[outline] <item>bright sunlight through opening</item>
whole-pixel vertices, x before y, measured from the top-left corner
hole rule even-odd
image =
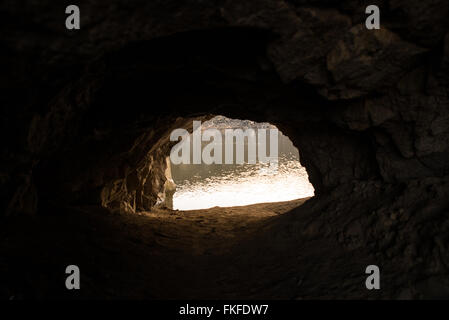
[[[279,131],[278,140],[278,170],[271,170],[269,164],[260,163],[258,160],[256,164],[248,164],[246,160],[244,164],[181,164],[177,165],[171,164],[171,175],[177,187],[173,197],[173,209],[183,210],[204,209],[218,206],[222,207],[239,206],[260,203],[285,201],[314,196],[314,189],[309,181],[306,169],[300,165],[298,150],[288,138]],[[272,125],[267,123],[258,123],[247,120],[230,119],[222,116],[218,116],[208,121],[203,123],[202,129],[215,128],[222,132],[224,142],[224,129],[241,129],[276,128]],[[245,159],[247,159],[247,142],[245,138]],[[203,142],[204,146],[210,142]]]

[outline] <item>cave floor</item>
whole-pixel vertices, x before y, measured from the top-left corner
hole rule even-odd
[[[362,251],[357,253],[357,263],[347,263],[355,251],[342,252],[342,248],[328,237],[307,241],[293,229],[289,230],[290,223],[298,226],[297,218],[292,219],[295,209],[301,206],[307,199],[286,202],[259,204],[241,207],[218,208],[190,211],[174,211],[161,209],[139,214],[119,214],[95,207],[73,208],[60,215],[43,216],[38,219],[18,218],[9,222],[2,231],[0,266],[2,283],[0,295],[6,298],[78,298],[201,299],[293,299],[338,297],[338,289],[347,288],[346,295],[359,297],[362,293],[353,288],[361,288],[365,277],[359,265],[369,261]],[[81,290],[65,290],[65,267],[71,264],[77,265],[81,272]],[[338,261],[337,267],[322,261]]]

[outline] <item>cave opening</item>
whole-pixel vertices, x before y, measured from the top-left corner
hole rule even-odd
[[[307,198],[314,195],[314,189],[308,178],[307,170],[301,164],[299,160],[299,152],[290,139],[275,126],[267,122],[257,122],[249,120],[233,119],[219,115],[202,123],[201,127],[197,128],[198,134],[195,138],[195,131],[189,134],[187,144],[192,152],[188,152],[187,161],[181,162],[170,157],[167,164],[166,204],[170,209],[181,210],[207,209],[213,207],[225,207],[242,206],[260,203],[279,202]],[[202,135],[203,137],[197,147],[202,146],[195,151],[195,140]],[[197,154],[202,151],[203,158],[211,155],[213,160],[201,159]],[[213,138],[209,133],[213,132]]]

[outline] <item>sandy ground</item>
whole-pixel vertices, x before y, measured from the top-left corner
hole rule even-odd
[[[228,252],[235,246],[251,237],[269,224],[270,219],[293,209],[304,203],[305,199],[273,203],[266,203],[244,206],[221,208],[223,207],[216,207],[208,209],[183,211],[159,210],[156,209],[152,212],[146,212],[139,214],[144,217],[151,219],[150,227],[153,231],[146,236],[153,237],[156,242],[164,247],[173,249],[182,250],[193,255],[201,255],[210,253],[221,254]]]
[[[0,247],[0,297],[8,299],[49,298],[113,299],[118,298],[155,299],[291,299],[336,297],[330,290],[338,291],[341,284],[358,288],[364,280],[361,267],[365,262],[359,257],[356,263],[348,263],[352,253],[344,254],[331,237],[311,237],[313,216],[301,221],[301,213],[297,212],[306,199],[286,202],[258,204],[249,206],[186,211],[156,210],[139,214],[115,214],[97,207],[73,208],[57,214],[31,218],[17,218],[2,225]],[[77,265],[81,272],[81,290],[71,291],[65,289],[65,267],[71,264]],[[338,274],[355,275],[343,283]],[[334,261],[345,269],[335,268],[327,261]],[[318,271],[329,279],[314,276]],[[349,296],[358,294],[348,291]],[[325,286],[332,284],[334,289]]]
[[[234,250],[269,226],[272,219],[302,204],[305,200],[294,201],[225,208],[217,207],[203,210],[183,211],[159,209],[134,215],[111,213],[103,209],[92,207],[74,208],[62,214],[29,219],[18,218],[3,225],[2,229],[0,266],[2,283],[0,291],[2,298],[15,299],[40,298],[213,298],[240,297],[248,293],[239,292],[240,283],[245,281],[239,274],[232,259]],[[82,276],[82,290],[70,292],[64,288],[65,267],[70,264],[79,265]]]

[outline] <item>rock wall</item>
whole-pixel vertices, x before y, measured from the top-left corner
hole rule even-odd
[[[19,2],[3,2],[0,11],[9,19],[1,19],[8,32],[2,35],[2,130],[2,163],[0,175],[1,206],[5,215],[47,212],[68,204],[94,203],[125,211],[147,210],[157,203],[165,182],[165,161],[170,145],[166,139],[172,128],[187,127],[191,120],[216,114],[273,123],[289,136],[296,145],[318,195],[353,181],[377,180],[381,183],[396,184],[432,177],[438,179],[448,175],[449,129],[448,69],[449,63],[448,2],[444,0],[422,1],[291,0],[225,1],[104,2],[95,4],[79,0],[83,23],[79,31],[65,30],[64,6],[47,1],[22,6]],[[364,29],[365,6],[376,3],[381,7],[382,30]]]

